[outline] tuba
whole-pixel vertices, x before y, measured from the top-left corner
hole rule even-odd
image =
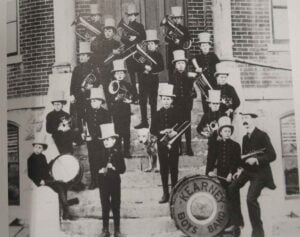
[[[121,85],[119,81],[115,80],[112,80],[109,85],[108,88],[109,93],[113,95],[115,95],[115,101],[123,101],[127,100],[131,101],[132,100],[132,96],[126,88],[126,87]]]
[[[92,36],[98,36],[104,33],[101,32],[101,31],[92,25],[86,20],[82,16],[78,16],[71,25],[71,26],[75,25],[76,26],[81,26],[87,31],[85,32]],[[75,31],[76,35],[80,38],[85,41],[90,41],[91,39],[91,37],[88,37],[83,35],[79,32],[76,29]]]
[[[183,32],[178,28],[173,20],[167,15],[161,20],[160,26],[164,26],[166,30],[166,32],[165,36],[169,39],[175,43],[175,42],[177,39],[180,40],[184,37],[184,32]],[[191,46],[193,41],[189,40],[186,45],[186,42],[183,48],[185,49],[189,49]]]
[[[81,85],[81,90],[84,91],[89,90],[89,86],[93,86],[97,79],[93,72],[90,72],[84,79]]]

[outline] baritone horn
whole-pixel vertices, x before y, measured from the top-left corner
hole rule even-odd
[[[84,79],[81,85],[81,87],[82,91],[89,90],[91,85],[93,88],[93,86],[97,79],[93,72],[90,72]]]
[[[174,21],[167,15],[161,20],[160,26],[164,26],[166,31],[165,36],[169,39],[175,43],[177,39],[180,40],[184,37],[184,32],[179,29],[176,25]],[[185,43],[183,47],[184,49],[188,49],[191,47],[192,43],[192,42],[190,39],[189,41]]]
[[[71,25],[71,26],[75,25],[76,26],[82,26],[87,32],[91,37],[88,37],[83,35],[79,32],[76,30],[75,29],[75,34],[80,38],[85,41],[90,41],[92,36],[98,36],[102,34],[102,32],[98,29],[92,25],[86,20],[81,16],[78,16]]]
[[[132,100],[132,97],[128,90],[125,87],[125,86],[120,85],[120,82],[116,80],[112,80],[114,81],[111,81],[108,87],[109,94],[116,95],[115,100],[117,101]]]

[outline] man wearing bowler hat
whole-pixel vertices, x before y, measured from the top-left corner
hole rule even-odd
[[[242,167],[233,178],[235,179],[229,187],[229,195],[232,196],[249,181],[250,184],[247,195],[247,201],[248,211],[252,228],[252,237],[264,237],[263,223],[261,219],[261,214],[260,207],[258,200],[262,190],[266,187],[272,190],[276,188],[273,178],[270,163],[276,159],[276,154],[269,137],[266,132],[263,131],[256,127],[255,121],[258,116],[256,112],[248,110],[241,113],[243,125],[246,131],[246,135],[244,135],[242,145],[242,154],[245,155],[251,153],[247,158],[242,159]],[[252,153],[260,150],[262,150],[262,152],[255,154]]]

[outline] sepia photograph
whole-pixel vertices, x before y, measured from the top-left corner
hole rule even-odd
[[[4,0],[1,17],[1,84],[1,143],[1,206],[6,220],[2,222],[10,237],[249,237],[298,237],[300,233],[300,181],[298,169],[300,160],[299,141],[300,137],[299,72],[298,28],[300,4],[295,0]]]

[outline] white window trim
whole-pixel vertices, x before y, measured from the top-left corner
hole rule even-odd
[[[13,55],[7,56],[7,65],[13,64],[22,63],[22,56],[20,52],[20,23],[19,6],[19,0],[16,0],[17,8],[17,35],[18,39],[17,41],[18,53],[15,55]]]

